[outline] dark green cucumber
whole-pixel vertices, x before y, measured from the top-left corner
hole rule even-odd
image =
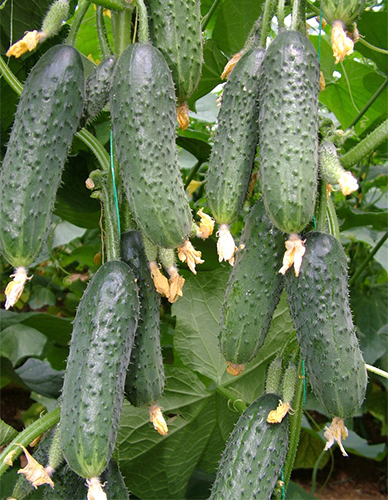
[[[258,94],[259,78],[262,63],[265,53],[264,49],[252,49],[245,53],[238,62],[231,73],[223,91],[221,108],[218,117],[218,126],[211,153],[207,175],[207,197],[209,206],[216,221],[220,224],[230,224],[237,218],[244,204],[248,191],[258,140]]]
[[[263,202],[259,200],[252,209],[242,233],[240,241],[240,249],[237,253],[235,263],[229,279],[223,304],[221,318],[219,340],[221,350],[227,361],[236,364],[243,364],[251,360],[257,353],[264,341],[272,319],[273,313],[279,301],[284,282],[282,275],[278,272],[284,250],[284,236],[271,223],[266,214]]]
[[[125,385],[125,395],[129,402],[135,406],[140,406],[153,404],[161,397],[164,387],[164,373],[163,360],[160,341],[160,294],[156,290],[151,275],[148,260],[145,253],[142,235],[140,231],[133,230],[123,233],[121,237],[121,258],[131,269],[135,276],[139,290],[140,310],[140,315],[127,373]]]
[[[262,191],[267,211],[274,225],[286,233],[299,233],[305,228],[312,218],[315,204],[317,185],[318,151],[318,114],[319,64],[317,54],[312,44],[306,36],[296,31],[282,31],[271,43],[264,58],[260,83],[260,111],[259,115],[260,135],[260,166]]]
[[[118,60],[115,68],[111,90],[111,107],[113,131],[119,165],[131,211],[140,229],[155,245],[167,248],[179,247],[186,241],[190,232],[192,221],[190,207],[184,189],[177,158],[177,151],[175,143],[175,102],[174,89],[171,73],[160,51],[149,44],[136,43],[129,46],[125,49]]]
[[[68,465],[80,476],[87,479],[99,476],[104,470],[111,455],[116,439],[123,396],[126,371],[129,363],[131,349],[137,325],[139,312],[139,304],[137,288],[132,271],[125,263],[117,261],[109,261],[100,268],[90,282],[80,302],[74,323],[62,394],[60,429],[63,452]]]
[[[343,418],[353,416],[364,400],[367,382],[366,368],[359,346],[352,319],[347,281],[347,264],[346,255],[341,244],[331,235],[319,232],[307,233],[305,245],[306,250],[298,279],[291,273],[286,273],[286,286],[291,314],[293,318],[302,355],[306,365],[306,371],[313,391],[326,411],[330,416]]]
[[[109,94],[114,67],[116,62],[115,58],[111,56],[107,58],[98,65],[91,74],[86,81],[86,89],[83,115],[81,121],[81,126],[85,126],[90,121],[94,119],[103,109],[109,100]]]
[[[150,36],[153,43],[163,54],[171,71],[175,85],[178,102],[183,102],[191,96],[197,87],[201,75],[203,54],[202,56],[202,48],[200,0],[182,0],[178,1],[162,0],[146,0],[150,24]]]
[[[47,237],[57,190],[59,186],[64,165],[82,113],[85,82],[83,64],[80,54],[73,46],[59,45],[51,48],[42,56],[32,70],[25,83],[16,114],[0,175],[0,216],[2,228],[0,232],[0,250],[6,260],[15,267],[31,265],[40,252]]]
[[[364,9],[365,4],[365,0],[321,0],[320,4],[322,11],[323,16],[327,22],[331,24],[335,21],[339,20],[343,22],[346,26],[350,26],[354,22]]]
[[[249,406],[241,416],[228,440],[224,450],[211,493],[210,500],[269,500],[277,482],[281,474],[281,470],[285,460],[288,446],[288,417],[286,416],[280,424],[267,424],[267,417],[270,411],[274,410],[278,405],[280,397],[274,394],[264,394]]]

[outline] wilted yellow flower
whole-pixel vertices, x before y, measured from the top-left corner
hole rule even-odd
[[[170,285],[168,279],[163,275],[158,266],[157,262],[153,261],[150,264],[151,275],[157,292],[166,297],[169,298],[170,292]]]
[[[14,278],[7,286],[5,290],[6,301],[5,305],[5,309],[9,309],[10,307],[14,306],[19,299],[23,291],[25,284],[27,280],[31,280],[33,276],[27,277],[26,267],[21,266],[15,269],[15,273],[10,276]]]
[[[188,127],[189,123],[189,109],[185,101],[178,106],[176,111],[177,115],[177,119],[179,124],[179,128],[183,131],[184,130]]]
[[[280,400],[277,408],[269,413],[267,417],[267,422],[270,423],[280,423],[289,411],[290,411],[291,407],[289,403],[284,403]]]
[[[204,262],[201,258],[201,252],[195,250],[193,246],[188,239],[178,250],[178,257],[181,262],[186,262],[190,270],[196,275],[196,264],[200,264]]]
[[[351,54],[354,49],[354,44],[353,40],[348,37],[343,25],[342,21],[335,21],[332,26],[331,39],[332,44],[333,54],[335,58],[335,63],[337,63],[344,60],[345,56]]]
[[[197,235],[199,237],[205,240],[206,239],[213,233],[215,223],[214,219],[207,214],[203,212],[203,208],[201,208],[197,213],[200,217],[201,218],[199,226],[199,231]]]
[[[13,57],[18,58],[27,51],[31,51],[35,49],[37,45],[47,37],[47,34],[43,32],[39,32],[36,30],[27,32],[23,38],[11,46],[6,53],[7,57],[15,56]]]
[[[18,474],[24,474],[26,478],[32,485],[36,489],[38,485],[49,484],[54,489],[54,484],[50,477],[48,473],[41,464],[34,459],[23,445],[15,443],[22,448],[27,460],[27,465],[23,468],[18,470]]]
[[[343,456],[348,456],[342,444],[342,440],[346,439],[348,435],[348,431],[344,424],[344,420],[338,417],[334,417],[330,427],[325,427],[324,437],[327,439],[327,442],[324,449],[326,451],[333,446],[334,443],[337,442],[342,452]]]
[[[295,276],[299,275],[303,257],[305,253],[304,241],[300,237],[298,234],[290,234],[288,239],[285,243],[286,251],[283,257],[283,263],[282,267],[278,272],[284,275],[287,270],[294,264],[294,268]]]
[[[232,57],[227,63],[225,66],[223,71],[221,75],[221,79],[227,79],[229,75],[243,54],[243,51],[241,51],[232,56]]]
[[[185,279],[178,274],[178,270],[174,267],[169,267],[168,271],[170,275],[170,281],[169,279],[170,284],[169,295],[168,299],[170,303],[174,303],[179,297],[183,295],[182,289],[185,282]]]
[[[234,263],[234,255],[237,249],[236,245],[227,225],[223,223],[216,234],[218,238],[217,245],[217,250],[219,258],[219,263],[223,260],[228,261],[233,267]]]
[[[344,171],[344,172],[338,180],[338,184],[340,185],[342,193],[346,196],[358,190],[359,187],[357,179],[354,177],[352,173],[348,171]]]
[[[227,367],[227,372],[232,375],[234,376],[238,376],[239,375],[244,371],[245,367],[245,365],[241,364],[235,364],[228,361],[227,360],[228,369]]]
[[[164,418],[161,410],[159,406],[155,405],[150,408],[150,422],[152,422],[154,427],[157,431],[157,432],[163,436],[166,436],[168,432],[168,428],[166,422]]]
[[[100,482],[98,478],[94,477],[86,480],[86,484],[88,487],[87,500],[107,500],[107,496],[105,492],[103,490],[103,486]]]
[[[326,87],[324,76],[322,71],[320,71],[319,84],[319,89],[320,91],[324,91],[325,89],[325,85]]]

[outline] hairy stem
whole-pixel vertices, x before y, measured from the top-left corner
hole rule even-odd
[[[112,55],[112,50],[110,46],[107,34],[103,13],[103,7],[100,5],[98,5],[96,11],[96,24],[98,37],[103,59],[105,59]]]
[[[78,4],[78,9],[76,10],[75,17],[71,26],[67,39],[67,44],[74,46],[78,32],[80,28],[83,19],[91,3],[91,0],[81,0]]]
[[[349,126],[348,129],[349,129],[356,125],[356,124],[362,117],[372,105],[379,96],[383,91],[387,85],[388,81],[388,77],[375,93],[364,107],[355,118]]]
[[[367,136],[358,144],[353,148],[349,151],[340,157],[340,162],[344,168],[348,168],[354,165],[358,162],[363,159],[385,140],[388,139],[388,119],[387,119]]]
[[[208,12],[204,17],[202,20],[202,30],[205,30],[211,18],[221,1],[222,0],[214,0],[214,1]]]

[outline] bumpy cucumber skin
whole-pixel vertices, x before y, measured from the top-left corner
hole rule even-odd
[[[259,121],[260,165],[262,190],[267,211],[274,225],[286,233],[299,233],[307,226],[313,215],[317,185],[318,153],[318,112],[319,66],[317,54],[313,46],[306,36],[296,31],[282,31],[271,43],[264,58],[260,83],[260,106]]]
[[[286,275],[286,287],[290,308],[303,358],[306,365],[306,371],[313,391],[329,415],[343,418],[353,416],[364,400],[367,382],[367,373],[354,328],[349,302],[346,255],[340,243],[331,235],[319,232],[307,233],[305,245],[306,250],[298,279],[290,271]]]
[[[48,50],[35,65],[26,81],[17,109],[15,119],[0,175],[0,216],[2,227],[0,234],[0,250],[7,261],[15,267],[31,265],[40,252],[48,233],[57,190],[59,186],[65,161],[82,113],[84,93],[84,69],[80,54],[73,46],[59,45]]]
[[[140,229],[155,245],[167,248],[179,247],[186,241],[191,230],[192,218],[189,204],[185,194],[177,157],[175,141],[175,102],[174,89],[171,73],[160,51],[148,44],[137,43],[129,46],[124,50],[116,64],[111,91],[111,102],[112,124],[119,165],[131,211]]]
[[[121,237],[121,258],[131,269],[135,276],[139,290],[140,310],[140,315],[134,343],[131,353],[130,363],[128,367],[125,385],[125,397],[132,404],[137,407],[154,403],[160,398],[163,392],[165,379],[162,353],[160,341],[160,294],[156,290],[151,277],[149,265],[145,252],[141,231],[134,230],[123,233]]]
[[[337,20],[342,21],[346,26],[350,26],[354,22],[364,9],[365,4],[365,0],[321,0],[320,5],[322,9],[322,13],[327,22],[331,23]]]
[[[218,117],[218,126],[210,158],[206,184],[208,204],[216,221],[220,224],[230,224],[237,218],[244,204],[248,191],[258,140],[258,91],[260,71],[265,52],[263,49],[252,49],[243,55],[231,73],[223,91],[221,108]]]
[[[86,89],[83,115],[81,121],[81,126],[85,126],[90,121],[94,119],[103,109],[109,100],[109,94],[114,67],[116,62],[115,58],[112,56],[107,58],[98,65],[87,79],[86,84]]]
[[[190,97],[196,89],[201,75],[203,58],[202,47],[200,0],[182,0],[178,1],[168,0],[146,0],[150,24],[150,36],[153,43],[163,54],[172,73],[176,89],[176,95],[179,102],[184,101]]]
[[[81,477],[88,478],[99,476],[104,470],[111,455],[115,443],[123,397],[125,377],[139,315],[139,303],[137,287],[133,273],[125,263],[117,261],[111,261],[104,264],[93,277],[84,293],[78,308],[74,324],[62,395],[60,429],[63,452],[68,465]]]
[[[256,499],[269,500],[281,473],[281,470],[285,460],[288,446],[288,417],[286,416],[280,424],[269,424],[266,420],[269,412],[277,408],[280,397],[274,394],[264,394],[249,406],[247,410],[242,414],[229,438],[223,453],[209,500],[251,500]]]
[[[284,236],[271,224],[265,211],[263,201],[259,200],[252,209],[242,233],[240,243],[245,246],[237,252],[236,259],[227,287],[222,309],[219,339],[221,351],[227,361],[237,364],[244,364],[251,360],[257,353],[264,341],[272,319],[273,313],[279,301],[284,282],[283,276],[278,272],[284,250]]]

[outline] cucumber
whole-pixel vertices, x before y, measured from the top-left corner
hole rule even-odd
[[[190,207],[185,193],[178,163],[175,142],[175,104],[174,89],[171,73],[160,51],[149,44],[137,43],[129,46],[124,50],[117,62],[111,88],[111,102],[112,124],[119,166],[132,214],[141,230],[155,245],[166,248],[175,248],[181,246],[188,238],[192,223]]]
[[[102,266],[93,277],[84,293],[79,305],[74,323],[62,394],[60,429],[62,447],[64,456],[71,469],[83,478],[90,479],[95,478],[103,472],[110,458],[116,439],[123,396],[126,371],[129,363],[131,349],[137,325],[139,312],[139,304],[137,288],[132,271],[125,263],[117,261],[109,261]]]
[[[354,22],[364,9],[365,5],[365,0],[321,0],[320,4],[322,11],[323,16],[328,23],[332,24],[333,22],[338,20],[343,22],[346,26],[350,26]]]
[[[319,64],[317,54],[312,44],[305,35],[293,30],[280,32],[271,43],[264,58],[260,83],[260,106],[259,121],[260,165],[262,192],[267,211],[274,225],[284,232],[289,234],[302,232],[312,218],[316,199],[318,158],[318,114]]]
[[[263,49],[251,49],[245,53],[237,63],[229,77],[223,92],[221,108],[218,117],[218,126],[213,145],[209,162],[206,187],[208,204],[217,223],[229,225],[236,219],[241,211],[248,193],[249,186],[258,140],[258,90],[261,67],[265,52]]]
[[[306,371],[313,391],[329,416],[343,418],[353,416],[360,407],[365,397],[367,378],[365,364],[359,346],[352,319],[347,281],[347,264],[346,255],[341,244],[331,235],[319,232],[311,232],[306,235],[306,250],[298,279],[291,273],[286,273],[286,286],[291,314],[295,325],[298,341],[306,367]]]
[[[201,76],[203,56],[202,49],[200,0],[182,0],[178,1],[162,0],[146,0],[149,17],[150,37],[153,43],[162,53],[172,73],[178,103],[186,101],[196,89]]]
[[[161,397],[164,387],[164,373],[163,360],[160,339],[160,295],[156,290],[152,279],[148,260],[145,254],[143,239],[140,231],[133,230],[123,233],[121,237],[121,258],[132,270],[136,279],[139,290],[140,310],[140,315],[125,382],[125,396],[128,401],[135,406],[152,405]]]
[[[283,277],[278,271],[284,249],[284,238],[281,232],[274,228],[266,214],[263,201],[259,200],[252,209],[248,217],[240,239],[240,249],[237,253],[235,264],[229,279],[222,308],[219,338],[221,351],[228,362],[240,365],[248,362],[255,356],[263,343],[271,322],[274,311],[279,301],[284,282]]]
[[[216,477],[211,493],[210,500],[250,500],[254,499],[269,500],[281,473],[281,470],[285,460],[288,446],[288,415],[278,424],[267,424],[267,415],[277,407],[280,397],[274,394],[264,394],[250,405],[238,421],[228,440],[220,462]]]
[[[109,101],[109,94],[112,76],[116,61],[114,57],[112,56],[102,61],[93,71],[86,81],[86,89],[83,115],[81,121],[81,126],[84,126],[98,115]]]
[[[83,63],[79,53],[73,46],[59,45],[51,48],[42,56],[32,70],[25,83],[17,109],[7,149],[0,174],[0,215],[2,227],[0,234],[0,250],[6,260],[14,267],[29,267],[38,256],[47,237],[56,195],[66,158],[79,123],[82,112],[85,85]]]

